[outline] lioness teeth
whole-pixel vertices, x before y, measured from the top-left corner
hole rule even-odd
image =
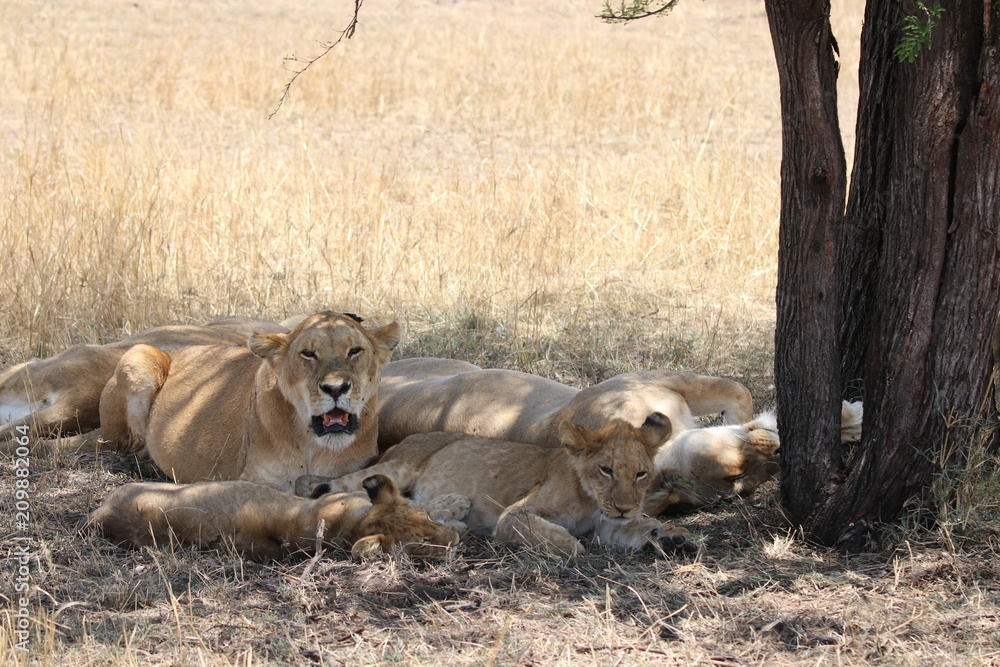
[[[334,409],[323,415],[323,425],[326,427],[334,425],[347,425],[349,418],[349,414],[338,408],[334,408]]]

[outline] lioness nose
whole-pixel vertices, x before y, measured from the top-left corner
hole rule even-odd
[[[333,398],[337,398],[346,393],[351,389],[351,383],[348,381],[344,381],[339,384],[325,383],[320,384],[319,388],[328,395]]]

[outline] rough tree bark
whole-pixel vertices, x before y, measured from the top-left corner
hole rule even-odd
[[[776,376],[783,459],[782,499],[791,517],[814,540],[851,549],[862,546],[870,521],[896,518],[907,501],[927,488],[936,469],[960,457],[983,416],[990,411],[991,344],[1000,304],[1000,86],[1000,11],[991,0],[958,0],[948,3],[932,34],[932,46],[911,63],[897,61],[891,51],[899,40],[902,16],[921,12],[913,0],[869,0],[862,37],[861,95],[851,192],[845,216],[834,204],[809,207],[815,161],[813,150],[786,138],[783,147]],[[786,46],[800,37],[786,17],[801,10],[795,1],[767,0],[781,82],[783,115],[834,95],[829,77],[806,79],[804,92],[791,79],[817,56],[808,48]],[[814,385],[825,380],[847,395],[862,393],[866,404],[863,441],[849,453],[829,434],[836,405],[828,388]],[[828,151],[828,121],[820,117],[805,144]],[[802,135],[797,116],[784,116],[784,133]],[[788,226],[813,228],[807,237],[785,230]],[[830,245],[809,246],[810,241],[832,238]]]
[[[840,358],[837,330],[839,319],[839,267],[836,254],[837,230],[843,217],[846,188],[846,165],[837,115],[835,42],[829,24],[830,1],[769,0],[765,1],[779,72],[782,124],[781,207],[779,241],[775,375],[779,422],[782,435],[782,500],[794,523],[805,524],[813,509],[811,499],[828,484],[839,463],[836,448],[839,442]],[[814,443],[816,447],[802,447],[801,443]]]

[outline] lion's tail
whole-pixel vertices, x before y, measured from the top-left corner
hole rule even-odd
[[[843,443],[860,440],[863,420],[863,405],[861,401],[850,402],[845,400],[842,404],[841,417],[841,442]],[[759,414],[752,422],[742,425],[742,429],[751,434],[756,431],[762,431],[772,433],[776,441],[778,436],[777,420],[774,411],[766,411]]]
[[[860,401],[849,402],[846,400],[842,402],[841,421],[841,442],[843,443],[860,440],[862,431],[863,415],[863,403]]]

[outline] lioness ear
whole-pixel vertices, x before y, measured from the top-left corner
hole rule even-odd
[[[668,417],[660,412],[654,412],[649,415],[639,429],[644,443],[653,452],[668,440],[672,434],[672,426]]]
[[[379,348],[379,356],[383,363],[388,361],[392,352],[397,346],[401,340],[402,334],[402,329],[398,322],[393,322],[385,327],[367,332],[375,340]]]
[[[248,347],[253,354],[261,358],[266,359],[275,355],[281,351],[287,346],[288,334],[278,333],[271,333],[267,334],[255,333],[248,340]]]
[[[589,440],[584,429],[573,424],[567,420],[563,420],[559,426],[559,431],[560,441],[572,456],[578,457],[584,453],[588,448]]]
[[[382,504],[392,504],[401,500],[398,487],[393,479],[381,474],[377,474],[366,478],[362,481],[362,486],[367,493],[373,505]]]
[[[355,542],[351,549],[351,554],[353,558],[358,559],[378,555],[383,551],[382,546],[382,540],[384,536],[380,535],[369,535],[362,538]]]

